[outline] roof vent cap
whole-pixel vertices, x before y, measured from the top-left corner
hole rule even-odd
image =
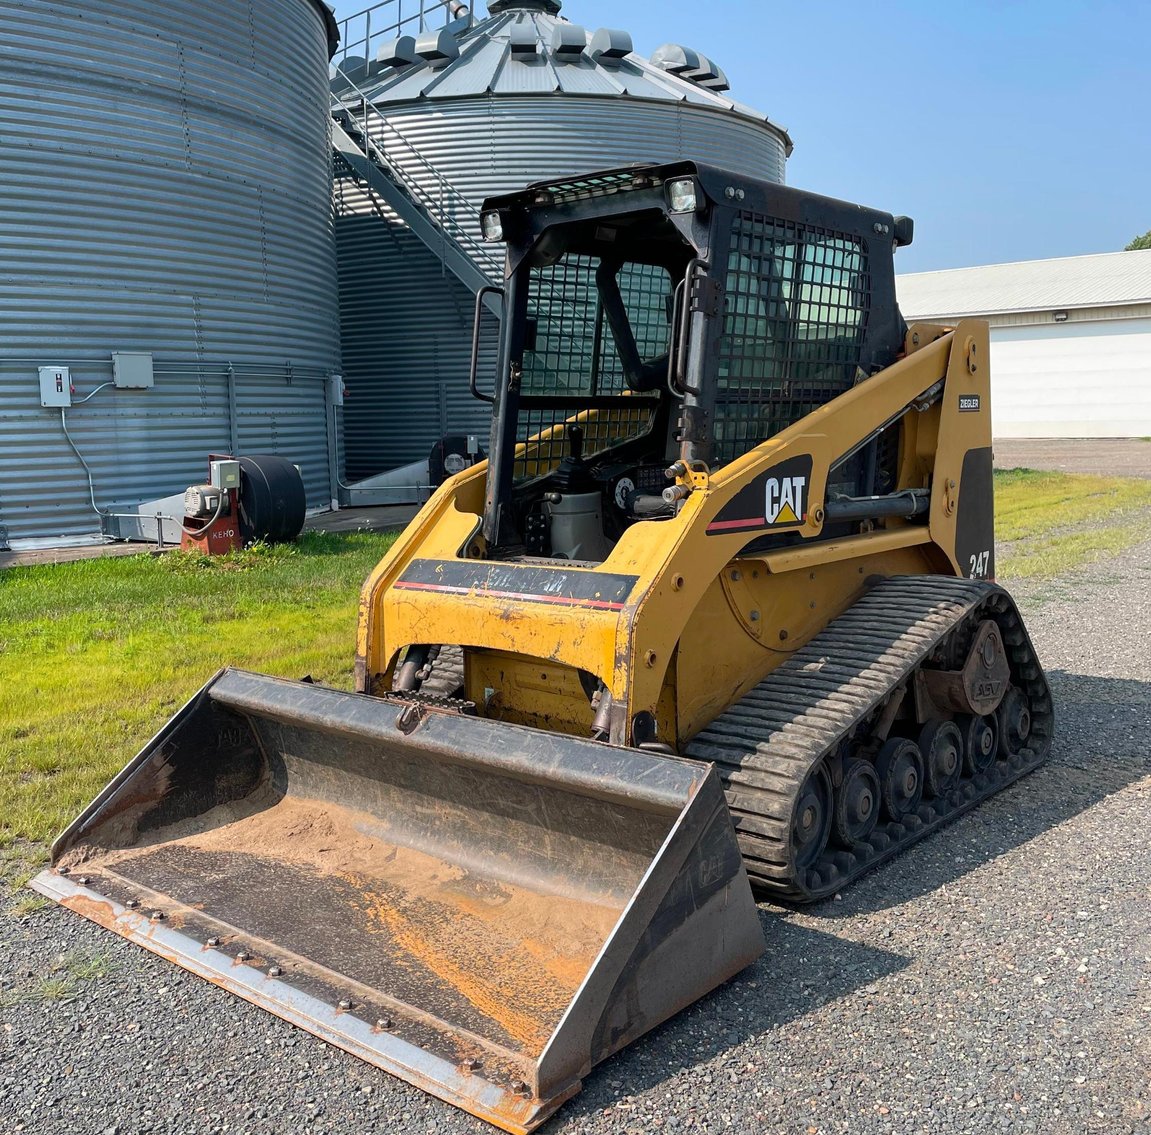
[[[691,81],[704,88],[714,92],[722,92],[730,89],[730,85],[724,72],[714,61],[700,53],[700,68],[685,72],[682,77]]]
[[[371,64],[361,56],[349,55],[342,58],[337,66],[334,62],[330,67],[330,89],[335,95],[345,91],[350,87],[370,77],[380,67]]]
[[[551,44],[552,52],[558,62],[577,63],[583,55],[588,43],[587,34],[584,28],[568,23],[557,23],[554,29]]]
[[[730,90],[730,83],[722,69],[713,64],[716,73],[714,78],[703,80],[696,80],[700,86],[715,93],[725,92]]]
[[[438,31],[428,32],[418,38],[415,42],[415,53],[433,67],[443,67],[460,56],[458,41],[449,29],[443,28]]]
[[[512,55],[518,57],[529,57],[538,55],[539,44],[534,26],[527,24],[518,24],[511,30],[510,41],[510,47]]]
[[[378,52],[376,62],[382,67],[400,67],[418,63],[421,59],[417,52],[416,41],[412,36],[403,36],[382,45]]]
[[[706,56],[688,47],[677,44],[664,44],[651,55],[651,62],[659,68],[716,93],[729,90],[730,85],[724,72],[717,64]]]
[[[628,32],[615,29],[601,28],[594,33],[590,46],[590,52],[592,57],[600,61],[619,61],[634,51],[632,39]]]
[[[703,83],[713,81],[718,78],[719,72],[717,67],[706,55],[698,54],[699,66],[684,73],[687,78],[696,83]]]
[[[650,58],[652,64],[673,74],[680,74],[686,71],[698,69],[699,65],[699,54],[689,48],[678,44],[669,43],[660,46],[653,53]]]

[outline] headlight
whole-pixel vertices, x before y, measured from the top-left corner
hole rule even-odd
[[[498,211],[490,211],[482,214],[481,219],[481,225],[483,237],[486,242],[495,243],[505,240],[501,216]]]
[[[671,211],[675,213],[686,213],[696,211],[698,203],[697,185],[693,178],[684,178],[669,182],[669,198]]]

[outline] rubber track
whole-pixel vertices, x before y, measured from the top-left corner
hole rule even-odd
[[[432,667],[431,675],[421,684],[420,693],[449,699],[461,696],[461,690],[464,680],[464,665],[462,648],[454,645],[442,646],[438,656]]]
[[[825,898],[1038,766],[1049,752],[1053,723],[1051,693],[1013,601],[999,586],[985,582],[926,576],[885,579],[692,740],[682,755],[715,764],[723,780],[749,877],[761,896],[795,903]],[[864,733],[889,695],[953,633],[966,633],[985,618],[994,618],[1001,628],[1012,671],[1012,680],[1029,698],[1033,721],[1029,747],[1008,759],[998,758],[988,770],[963,779],[950,794],[926,802],[901,822],[881,822],[867,842],[848,850],[831,846],[815,864],[802,869],[791,860],[792,811],[810,773],[847,738]]]

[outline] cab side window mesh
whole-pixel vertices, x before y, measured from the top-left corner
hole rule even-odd
[[[723,332],[719,351],[715,427],[715,459],[721,463],[729,462],[854,386],[869,313],[870,281],[863,244],[854,237],[743,212],[735,217],[727,270]]]

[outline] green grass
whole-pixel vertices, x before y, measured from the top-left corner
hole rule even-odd
[[[64,1002],[73,1000],[79,993],[78,984],[74,978],[67,974],[55,974],[37,979],[31,987],[24,992],[23,999],[34,1002]]]
[[[297,546],[259,547],[217,559],[181,554],[101,559],[0,571],[0,801],[0,850],[10,865],[32,857],[27,844],[42,845],[83,807],[156,729],[222,666],[233,665],[296,679],[309,673],[318,681],[345,688],[351,687],[357,605],[361,584],[395,537],[385,533],[306,534]]]
[[[56,971],[77,982],[93,981],[107,976],[115,970],[116,965],[112,958],[106,954],[77,950],[60,957],[54,967]]]
[[[33,842],[28,840],[6,841],[0,837],[0,883],[16,891],[41,870],[48,860],[48,846],[43,842]]]
[[[18,896],[12,904],[8,907],[7,912],[9,916],[19,920],[24,920],[36,913],[51,906],[50,900],[36,894],[26,893]]]
[[[4,990],[0,991],[0,1010],[23,1004],[48,1003],[61,1003],[73,1000],[79,995],[79,984],[71,975],[52,973]]]
[[[233,665],[294,679],[310,673],[319,682],[350,689],[358,597],[362,582],[393,540],[388,534],[307,534],[297,546],[258,547],[217,559],[173,553],[0,571],[0,874],[16,887],[42,863],[46,842],[81,810],[157,729],[222,666]],[[1000,578],[1053,577],[1076,565],[1120,551],[1146,534],[1151,482],[1010,469],[996,475]],[[19,918],[35,913],[35,901],[19,907]]]
[[[1038,471],[1026,469],[1012,469],[997,472],[995,477],[997,538],[1001,541],[1012,541],[1048,533],[1055,529],[1100,520],[1127,509],[1151,506],[1151,480]]]
[[[1147,534],[1129,526],[1110,525],[1086,531],[1060,532],[1028,541],[1024,547],[1014,549],[1000,559],[997,574],[1001,582],[1016,579],[1053,579],[1075,568],[1106,559],[1123,552],[1145,538]]]
[[[1074,568],[1118,554],[1146,537],[1147,521],[1139,514],[1151,507],[1151,480],[1014,469],[996,472],[996,533],[1000,551],[997,573],[1000,579],[1052,578]]]
[[[79,996],[83,985],[104,978],[115,971],[117,965],[110,956],[100,953],[78,950],[57,957],[46,973],[26,978],[0,990],[0,1010],[22,1004],[69,1002]]]

